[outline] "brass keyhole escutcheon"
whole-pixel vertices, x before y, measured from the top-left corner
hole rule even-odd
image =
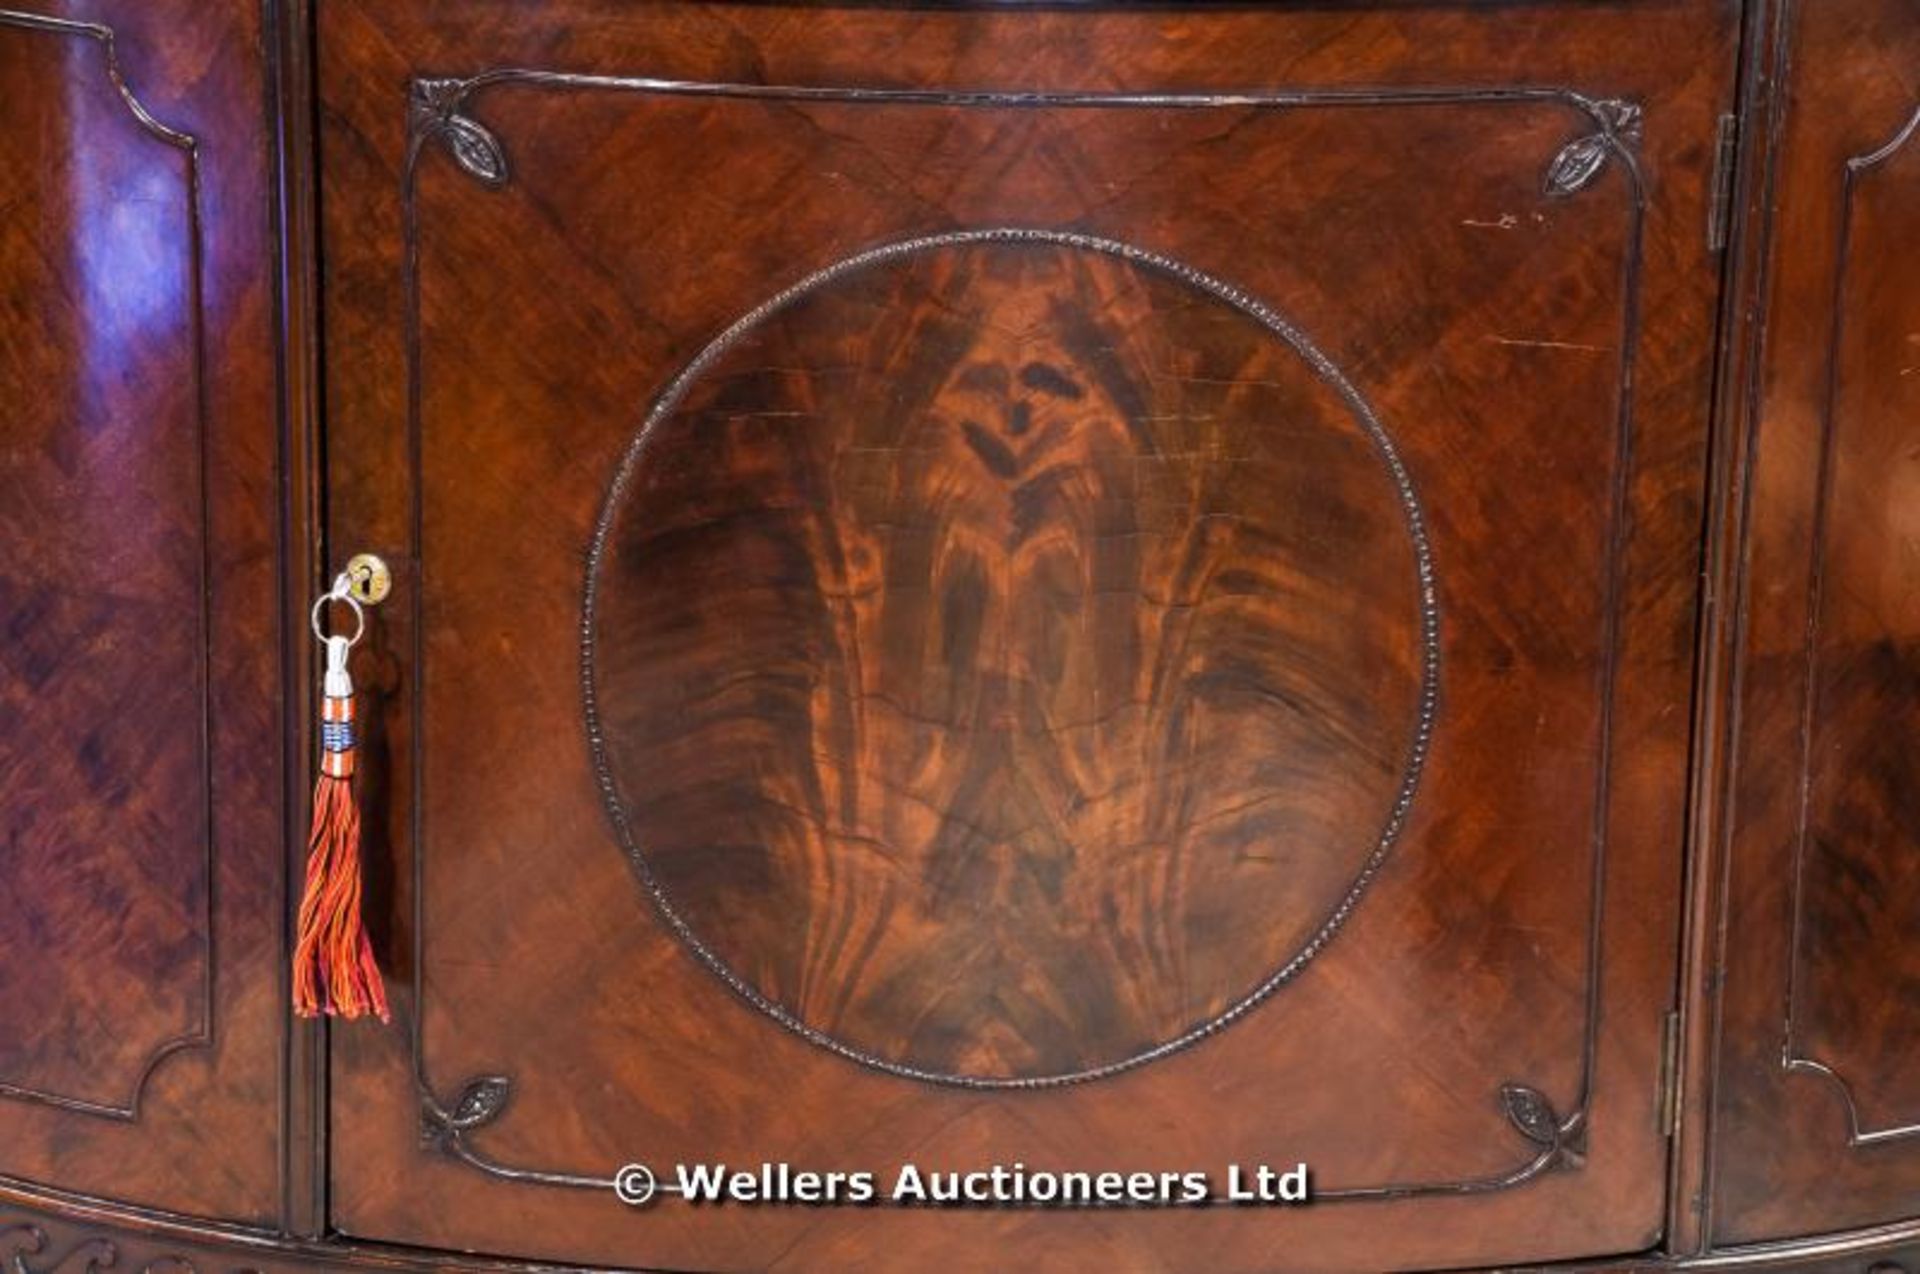
[[[392,575],[389,567],[380,556],[369,553],[355,554],[348,562],[344,572],[348,578],[350,595],[358,602],[368,605],[376,605],[384,601],[392,591]]]

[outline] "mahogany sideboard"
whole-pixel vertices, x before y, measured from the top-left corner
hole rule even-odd
[[[392,0],[0,0],[0,1252],[9,1271],[427,1269],[1326,1271],[1515,1268],[1920,1271],[1920,4],[1913,0],[1321,0],[1223,5]],[[305,851],[319,671],[308,606],[353,552],[379,554],[394,578],[356,651],[366,921],[394,1005],[391,1024],[294,1016],[287,971]],[[674,1194],[677,1164],[876,1175],[877,1198],[720,1204]],[[1066,1173],[1172,1174],[1174,1200],[1057,1207],[1031,1181]],[[893,1177],[998,1167],[1034,1194],[951,1207],[890,1194]],[[1255,1165],[1305,1170],[1310,1202],[1228,1197]],[[668,1189],[635,1206],[636,1163]]]

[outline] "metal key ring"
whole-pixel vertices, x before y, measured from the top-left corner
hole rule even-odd
[[[338,601],[348,606],[356,619],[356,627],[352,636],[346,639],[349,646],[357,644],[364,634],[366,625],[364,609],[348,590],[348,577],[343,574],[335,582],[333,589],[317,598],[310,613],[310,624],[316,639],[324,644],[330,639],[322,627],[322,616],[325,608],[329,602]]]

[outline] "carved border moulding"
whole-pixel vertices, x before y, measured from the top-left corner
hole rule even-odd
[[[203,288],[203,257],[198,140],[192,135],[161,123],[144,105],[125,78],[117,53],[116,32],[110,26],[0,8],[0,29],[90,39],[100,46],[105,74],[130,115],[146,134],[183,155],[185,164],[192,344],[193,390],[198,438],[195,485],[200,517],[200,548],[197,622],[200,657],[198,673],[201,710],[197,724],[201,764],[201,841],[203,849],[200,930],[204,948],[198,1022],[188,1031],[162,1042],[147,1058],[124,1104],[108,1104],[0,1081],[0,1095],[124,1122],[136,1121],[146,1085],[166,1059],[188,1050],[210,1046],[214,1038],[214,966],[212,896],[215,867],[212,827],[211,674],[211,542]]]
[[[0,1261],[4,1261],[4,1274],[95,1274],[99,1271],[121,1269],[122,1248],[115,1240],[99,1235],[75,1237],[65,1249],[55,1250],[47,1230],[36,1222],[21,1221],[0,1227]],[[125,1269],[143,1274],[198,1274],[198,1266],[185,1255],[173,1253],[156,1254],[143,1260],[140,1254],[130,1254]]]
[[[1821,416],[1814,519],[1807,591],[1808,621],[1803,660],[1804,708],[1798,734],[1801,781],[1793,855],[1791,935],[1781,1066],[1790,1072],[1816,1076],[1833,1086],[1843,1103],[1849,1126],[1848,1146],[1856,1147],[1920,1136],[1920,1121],[1877,1128],[1864,1128],[1852,1085],[1835,1067],[1803,1052],[1798,1037],[1798,1011],[1807,998],[1802,975],[1805,929],[1803,913],[1811,805],[1812,739],[1818,708],[1823,570],[1828,538],[1839,387],[1839,362],[1846,329],[1845,305],[1850,281],[1852,232],[1861,183],[1888,164],[1920,135],[1920,104],[1886,142],[1871,150],[1848,158],[1843,167],[1840,214]]]
[[[509,188],[511,168],[499,134],[472,116],[473,98],[489,86],[508,84],[569,92],[607,92],[732,100],[1022,109],[1370,109],[1459,106],[1546,106],[1570,110],[1584,125],[1542,170],[1542,197],[1568,198],[1596,185],[1604,170],[1619,168],[1627,204],[1614,473],[1610,482],[1602,666],[1596,677],[1601,729],[1589,871],[1590,910],[1580,1077],[1574,1102],[1563,1115],[1539,1090],[1515,1081],[1498,1085],[1493,1105],[1530,1151],[1506,1171],[1472,1179],[1316,1189],[1318,1202],[1352,1202],[1494,1193],[1582,1163],[1598,1045],[1609,779],[1629,481],[1647,194],[1637,155],[1643,124],[1639,105],[1556,87],[1522,86],[1448,89],[1333,89],[1200,93],[1019,92],[745,84],[503,68],[464,77],[415,78],[409,87],[408,116],[411,125],[403,175],[403,274],[414,561],[425,557],[420,495],[423,361],[419,281],[421,249],[417,194],[421,155],[430,142],[439,142],[459,169],[491,191]],[[501,1117],[512,1084],[503,1076],[468,1079],[450,1102],[436,1095],[425,1057],[422,1001],[417,998],[410,1026],[410,1046],[426,1144],[497,1179],[511,1182],[612,1190],[612,1178],[512,1166],[493,1159],[472,1145],[471,1133]],[[414,792],[423,790],[425,629],[422,591],[410,594],[413,630],[409,712]],[[414,969],[424,968],[428,931],[424,808],[416,798],[411,813]]]
[[[597,75],[500,68],[468,77],[424,77],[413,80],[410,113],[414,146],[428,139],[440,141],[460,168],[489,188],[503,188],[511,178],[505,151],[496,134],[468,113],[471,96],[490,85],[509,83],[567,89],[611,89],[663,95],[753,100],[850,102],[932,106],[1180,109],[1339,106],[1404,106],[1510,102],[1558,103],[1582,111],[1592,128],[1563,145],[1542,173],[1543,192],[1556,198],[1575,194],[1591,185],[1615,156],[1632,166],[1642,135],[1642,107],[1628,100],[1590,97],[1568,89],[1519,87],[1478,90],[1278,90],[1241,93],[1112,93],[1065,91],[998,91],[765,85]]]
[[[16,1203],[18,1211],[0,1220],[0,1274],[84,1274],[125,1270],[130,1274],[276,1274],[322,1270],[365,1270],[412,1274],[600,1274],[590,1267],[521,1261],[440,1250],[428,1250],[334,1237],[307,1241],[259,1232],[236,1234],[233,1229],[181,1217],[159,1231],[139,1229],[142,1219],[95,1211],[83,1217],[63,1211],[72,1201],[28,1193]],[[1578,1266],[1607,1274],[1646,1274],[1657,1270],[1736,1269],[1803,1273],[1816,1265],[1824,1271],[1850,1261],[1865,1274],[1902,1274],[1920,1267],[1920,1221],[1907,1220],[1831,1234],[1726,1247],[1702,1257],[1645,1256]]]

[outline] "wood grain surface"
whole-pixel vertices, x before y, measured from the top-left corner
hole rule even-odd
[[[1910,1216],[1920,1175],[1920,1088],[1910,1059],[1920,1028],[1920,966],[1913,937],[1920,907],[1913,869],[1916,766],[1911,740],[1919,624],[1913,428],[1920,405],[1920,276],[1910,248],[1920,223],[1920,6],[1906,0],[1780,6],[1780,54],[1791,68],[1769,147],[1753,156],[1771,201],[1756,242],[1765,253],[1764,307],[1753,314],[1753,394],[1741,421],[1746,505],[1734,532],[1738,555],[1727,728],[1728,801],[1723,843],[1724,916],[1703,963],[1708,1003],[1718,998],[1707,1176],[1692,1200],[1714,1242],[1755,1241]]]
[[[1714,121],[1730,99],[1731,11],[1715,3],[1145,11],[664,5],[324,5],[320,10],[331,534],[403,565],[363,663],[373,898],[406,1032],[335,1033],[332,1208],[344,1232],[548,1259],[684,1268],[1214,1269],[1428,1267],[1645,1250],[1663,1225],[1659,1039],[1671,1001],[1716,259],[1704,236]],[[583,567],[627,450],[672,379],[744,314],[812,275],[884,244],[1011,225],[1132,243],[1230,283],[1298,325],[1376,408],[1427,514],[1438,593],[1440,701],[1409,821],[1348,922],[1292,982],[1216,1036],[1140,1068],[1038,1092],[924,1083],[857,1064],[786,1031],[714,976],[646,897],[606,807],[582,705]],[[746,984],[869,1057],[963,1077],[1039,1077],[1135,1055],[1242,994],[1297,950],[1375,839],[1407,745],[1417,598],[1393,485],[1322,383],[1239,311],[1117,262],[1032,251],[948,252],[809,292],[807,323],[770,319],[691,385],[615,509],[593,638],[610,768],[669,897]],[[622,1162],[781,1161],[834,1169],[1205,1166],[1305,1158],[1326,1201],[1297,1213],[620,1208],[603,1184]],[[464,91],[456,77],[503,67],[743,85],[1218,93],[1217,105],[1112,109],[972,98],[791,100],[494,78]],[[1192,639],[1151,628],[1207,498],[1237,515],[1244,534],[1206,542]],[[1135,770],[1171,737],[1196,764],[1078,815],[1114,832],[1059,837],[1044,819]],[[1151,445],[1203,451],[1213,435],[1235,462],[1128,486]],[[1021,541],[1012,490],[1051,463],[1074,475]],[[1287,872],[1215,848],[1282,845],[1261,824],[1284,815],[1314,829]],[[862,365],[891,357],[908,410],[855,411]],[[1618,119],[1541,84],[1639,105],[1632,143],[1590,142]],[[1112,847],[1164,838],[1160,878],[1130,882]],[[1052,926],[1092,933],[1104,896],[1148,906],[1068,952]],[[1234,784],[1286,795],[1190,831]],[[1539,1141],[1502,1108],[1507,1083],[1540,1095]],[[1106,329],[1087,340],[1016,316],[1057,308]],[[1137,431],[1181,378],[1199,411]],[[462,1092],[486,1092],[484,1123],[449,1129]],[[1079,400],[1022,381],[1030,363],[1053,369]],[[1147,668],[1181,649],[1199,655],[1156,687]],[[1237,100],[1253,89],[1301,94],[1284,109]],[[1190,733],[1152,726],[1185,696]],[[1110,687],[1143,706],[1102,721]],[[941,896],[994,914],[935,918]],[[1270,605],[1282,580],[1316,605]],[[1254,689],[1311,697],[1296,714]],[[1356,740],[1329,747],[1309,717]]]
[[[163,1208],[265,1223],[278,1217],[283,812],[278,458],[262,23],[256,2],[134,4],[105,0],[0,10],[0,606],[0,1106],[0,1172]]]
[[[651,879],[706,952],[784,1017],[880,1063],[975,1082],[1033,1080],[1109,1069],[1188,1040],[1304,962],[1377,863],[1424,745],[1426,629],[1414,520],[1385,454],[1337,391],[1272,329],[1165,267],[1128,260],[1116,244],[1011,240],[942,241],[834,270],[695,361],[696,377],[655,410],[610,511],[592,638],[599,723],[624,828]]]
[[[1834,381],[1827,409],[1809,658],[1808,786],[1797,869],[1799,890],[1790,1045],[1796,1057],[1826,1068],[1848,1086],[1857,1137],[1884,1136],[1901,1129],[1920,1138],[1920,1076],[1902,1064],[1920,1045],[1920,875],[1911,869],[1920,823],[1920,750],[1899,723],[1920,720],[1920,496],[1920,456],[1913,427],[1920,418],[1920,293],[1905,272],[1886,268],[1920,238],[1920,93],[1912,114],[1882,146],[1849,162],[1845,238],[1830,368]]]
[[[7,633],[0,716],[7,723],[0,806],[9,812],[0,871],[0,905],[35,954],[0,965],[0,1013],[23,1026],[0,1037],[0,1087],[123,1117],[132,1112],[148,1066],[164,1053],[206,1044],[210,1018],[208,757],[204,606],[208,529],[204,514],[195,162],[189,138],[140,119],[118,93],[102,41],[83,30],[0,25],[0,67],[10,98],[0,165],[18,175],[0,234],[6,447],[0,470],[0,611]],[[112,1013],[100,1013],[96,997],[114,983],[124,988]]]

